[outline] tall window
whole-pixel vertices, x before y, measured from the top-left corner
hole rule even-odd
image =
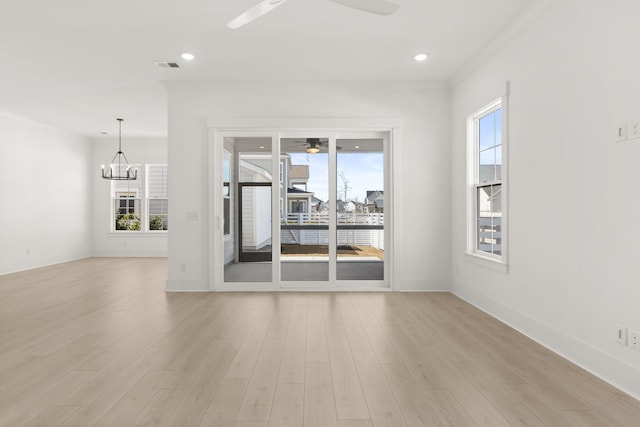
[[[503,208],[505,196],[503,189],[503,150],[504,144],[503,131],[504,127],[503,118],[503,99],[498,99],[476,113],[469,118],[468,123],[469,195],[468,204],[470,222],[469,227],[468,251],[472,253],[500,261],[504,260],[504,226]]]
[[[165,164],[149,164],[146,169],[147,175],[147,194],[148,231],[164,231],[168,230],[168,166]]]
[[[139,165],[135,165],[141,170],[145,170],[145,173],[139,173],[137,180],[112,181],[112,231],[142,232],[147,231],[164,231],[168,229],[168,195],[167,186],[168,170],[166,164],[148,164],[144,169]]]

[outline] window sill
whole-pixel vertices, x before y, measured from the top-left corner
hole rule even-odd
[[[168,233],[168,231],[111,231],[106,234],[112,237],[119,236],[128,236],[126,237],[135,236],[143,236],[147,237],[162,236],[166,236]]]
[[[499,260],[480,255],[476,253],[466,252],[465,255],[465,260],[476,265],[490,269],[494,271],[499,272],[504,274],[508,274],[509,270],[509,265]]]

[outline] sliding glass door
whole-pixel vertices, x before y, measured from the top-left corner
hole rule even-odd
[[[216,181],[221,188],[216,197],[221,220],[216,225],[218,265],[223,266],[222,289],[268,289],[291,288],[320,289],[380,288],[389,286],[385,240],[389,241],[385,221],[390,198],[387,154],[390,132],[290,132],[281,131],[265,137],[229,134],[218,139],[217,152],[221,175]]]

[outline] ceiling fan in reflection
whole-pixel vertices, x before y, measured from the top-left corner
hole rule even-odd
[[[399,9],[399,5],[383,0],[328,0],[336,3],[362,11],[385,16],[390,15]],[[263,0],[245,11],[241,14],[227,23],[228,27],[235,29],[245,25],[252,21],[269,12],[287,0]]]
[[[320,152],[322,147],[328,147],[328,139],[314,138],[306,138],[305,141],[293,141],[303,146],[306,146],[306,152],[310,154],[316,154]],[[340,150],[343,148],[340,146],[336,146],[336,150]]]

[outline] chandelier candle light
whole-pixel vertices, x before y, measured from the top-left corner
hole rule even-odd
[[[119,145],[117,153],[114,156],[109,166],[109,169],[105,170],[105,165],[102,165],[102,178],[110,180],[136,180],[138,171],[137,167],[133,169],[121,148],[121,131],[123,119],[118,118],[119,126]]]

